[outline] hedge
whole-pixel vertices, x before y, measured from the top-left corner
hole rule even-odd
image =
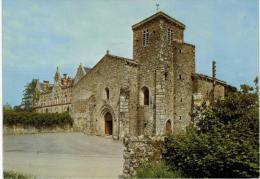
[[[28,178],[32,179],[37,177],[33,177],[30,175],[26,175],[18,172],[12,171],[5,171],[3,172],[4,178],[5,179],[30,179]]]
[[[71,126],[73,125],[73,121],[69,114],[67,113],[60,113],[62,114],[56,113],[46,113],[26,112],[20,112],[9,110],[4,110],[3,120],[3,124],[7,126],[21,125],[27,127],[34,127],[39,129],[42,128],[49,128],[59,126],[59,127],[63,127],[68,125]]]

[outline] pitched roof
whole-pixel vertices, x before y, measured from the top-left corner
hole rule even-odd
[[[213,78],[209,76],[203,74],[195,73],[194,76],[196,76],[202,79],[209,81],[213,81]],[[232,86],[228,84],[224,81],[217,79],[216,78],[216,82],[222,85],[230,88],[234,90],[236,90],[236,87]]]
[[[213,78],[207,75],[202,74],[198,73],[195,74],[195,75],[201,78],[211,81],[213,80]],[[226,82],[218,79],[216,79],[216,83],[217,82],[224,84],[228,84]]]
[[[152,20],[158,17],[163,17],[171,22],[172,22],[183,29],[185,29],[185,25],[179,21],[173,18],[161,11],[158,12],[151,16],[145,19],[138,23],[133,25],[132,28],[133,29],[134,29],[146,23],[147,22]]]
[[[108,56],[118,59],[123,60],[132,64],[138,65],[137,64],[134,60],[127,58],[114,55],[110,54],[105,54]]]

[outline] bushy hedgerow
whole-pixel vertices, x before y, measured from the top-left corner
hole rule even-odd
[[[173,170],[179,170],[189,177],[194,178],[259,178],[259,117],[258,94],[246,93],[237,93],[235,94],[218,101],[203,111],[203,119],[196,123],[196,127],[190,126],[186,129],[186,134],[173,135],[166,138],[165,143],[166,150],[164,156],[167,165]]]
[[[4,176],[4,179],[23,179],[36,178],[29,175],[27,175],[13,171],[5,171],[3,172]]]
[[[8,126],[21,125],[27,127],[31,126],[39,129],[42,128],[49,128],[59,126],[59,127],[63,127],[68,125],[72,126],[73,122],[72,118],[70,117],[69,113],[60,113],[62,114],[54,113],[45,113],[25,112],[19,112],[11,110],[4,110],[3,123],[4,125]]]
[[[167,166],[162,162],[157,163],[153,162],[143,162],[138,168],[136,172],[137,172],[136,175],[137,178],[182,178],[183,176],[179,171],[175,170],[173,171]]]

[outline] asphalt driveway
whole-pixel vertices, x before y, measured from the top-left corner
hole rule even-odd
[[[94,136],[89,136],[79,133],[50,133],[48,134],[39,134],[15,136],[4,136],[3,149],[4,155],[3,164],[4,170],[12,170],[43,178],[49,177],[58,178],[98,178],[102,177],[107,178],[117,178],[122,176],[123,162],[123,147],[122,143],[118,141],[114,141],[110,138],[106,138]]]

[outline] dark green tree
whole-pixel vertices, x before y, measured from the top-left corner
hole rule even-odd
[[[21,106],[25,111],[31,111],[33,110],[33,106],[35,105],[39,98],[39,93],[36,88],[37,83],[37,79],[33,79],[31,82],[26,85],[24,90],[23,91],[23,96]]]
[[[12,106],[9,104],[7,103],[3,105],[3,110],[12,110]]]
[[[258,81],[259,83],[258,75],[254,80],[255,86],[255,90],[258,95],[259,89],[259,85]]]
[[[259,111],[258,90],[246,86],[242,86],[240,91],[229,96],[224,100],[220,100],[213,104],[213,106],[205,107],[201,112],[201,116],[203,116],[199,122],[197,122],[195,127],[192,125],[187,128],[185,134],[181,134],[177,136],[171,136],[167,138],[165,143],[166,147],[166,151],[164,157],[168,165],[174,170],[180,170],[188,176],[186,177],[259,177]]]

